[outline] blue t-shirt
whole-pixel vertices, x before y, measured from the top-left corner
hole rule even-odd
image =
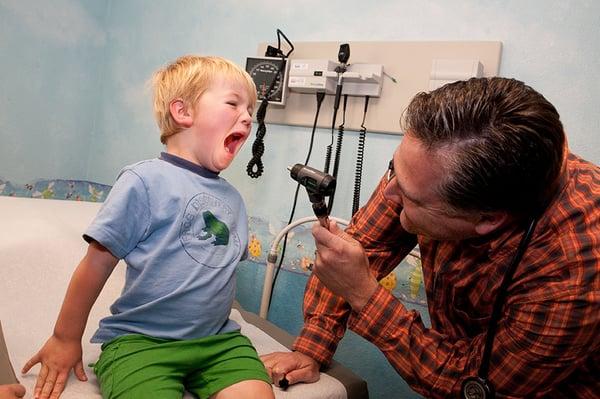
[[[127,265],[125,285],[120,297],[110,307],[111,315],[101,320],[99,328],[92,338],[91,342],[104,343],[124,334],[138,334],[167,339],[193,339],[236,330],[239,326],[228,318],[235,295],[235,267],[246,254],[248,236],[247,215],[243,201],[237,190],[217,174],[171,154],[162,153],[160,158],[140,162],[124,168],[120,173],[104,204],[84,235],[86,241],[95,240],[104,246],[117,258],[124,259]]]

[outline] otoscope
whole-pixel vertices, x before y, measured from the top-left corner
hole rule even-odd
[[[291,177],[306,188],[314,212],[322,226],[328,228],[329,224],[328,215],[328,208],[324,201],[324,197],[332,195],[335,191],[336,181],[334,177],[326,173],[320,171],[308,166],[299,163],[288,167]]]

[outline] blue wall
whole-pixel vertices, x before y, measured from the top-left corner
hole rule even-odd
[[[566,127],[572,149],[595,163],[600,162],[600,116],[596,109],[600,99],[600,82],[597,71],[600,60],[600,48],[596,43],[600,29],[594,18],[600,14],[600,3],[593,1],[453,1],[434,0],[417,2],[385,0],[365,4],[360,0],[306,1],[257,1],[127,0],[119,1],[71,0],[41,1],[0,0],[0,179],[23,183],[36,178],[84,179],[111,185],[121,166],[156,154],[161,148],[151,112],[147,80],[156,68],[183,53],[219,54],[244,65],[245,56],[255,54],[258,43],[275,40],[275,29],[279,27],[294,41],[443,40],[498,40],[504,42],[500,75],[520,78],[540,91],[557,106]],[[265,176],[258,180],[250,180],[244,172],[251,148],[248,144],[225,176],[240,188],[253,215],[278,223],[287,219],[289,201],[294,186],[284,171],[286,165],[303,159],[309,136],[307,129],[284,126],[270,126],[266,137]],[[371,134],[367,140],[364,192],[370,192],[399,139],[395,136]],[[348,217],[354,153],[357,138],[350,133],[344,144],[345,155],[342,161],[336,215]],[[318,131],[314,161],[320,166],[324,147],[329,142],[328,132]],[[308,204],[302,202],[299,215],[309,214]]]
[[[23,183],[34,178],[68,178],[83,179],[88,177],[90,138],[94,130],[94,116],[100,104],[102,81],[101,77],[104,51],[107,45],[105,23],[106,3],[94,1],[62,1],[50,2],[12,1],[0,0],[0,179],[10,180]]]
[[[151,111],[148,80],[155,69],[184,53],[217,54],[243,65],[247,55],[255,55],[258,43],[275,41],[275,28],[281,28],[292,41],[493,40],[504,42],[500,74],[524,80],[545,95],[560,111],[573,150],[594,163],[600,163],[600,81],[597,68],[600,63],[600,26],[596,21],[600,11],[600,2],[582,0],[565,2],[554,0],[455,1],[357,0],[305,1],[165,0],[0,0],[0,187],[25,185],[40,179],[64,179],[87,180],[110,186],[122,165],[155,156],[161,149]],[[262,237],[263,250],[287,218],[295,186],[285,172],[286,165],[304,160],[310,132],[303,128],[275,125],[267,127],[264,176],[257,180],[248,178],[244,171],[251,154],[249,142],[224,176],[239,188],[248,205],[249,214],[267,224],[272,237]],[[392,135],[370,134],[367,138],[362,203],[373,188],[400,138]],[[350,213],[352,177],[357,135],[351,131],[346,136],[334,214],[348,219]],[[325,147],[330,139],[328,131],[318,131],[312,164],[321,166]],[[389,380],[385,387],[378,382],[370,384],[374,396],[397,388]],[[246,284],[247,303],[257,300],[261,288]],[[296,289],[304,284],[304,275],[291,273],[287,277]],[[311,214],[305,196],[300,199],[297,217]],[[278,320],[293,330],[297,320]],[[248,282],[263,280],[246,274]]]

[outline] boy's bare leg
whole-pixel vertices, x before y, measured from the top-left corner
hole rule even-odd
[[[274,395],[272,386],[264,381],[258,380],[246,380],[232,385],[222,390],[209,398],[212,399],[239,399],[241,398],[246,399],[274,399]]]

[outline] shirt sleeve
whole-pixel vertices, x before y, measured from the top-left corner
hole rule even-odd
[[[523,397],[544,396],[586,362],[588,352],[599,349],[598,333],[600,325],[600,291],[588,288],[597,286],[597,258],[591,255],[584,265],[582,260],[565,261],[564,255],[555,245],[549,250],[547,243],[531,247],[523,261],[529,272],[522,277],[527,282],[527,286],[518,281],[511,285],[506,306],[498,326],[491,354],[489,380],[499,394],[505,397]],[[419,312],[407,310],[402,303],[383,287],[378,288],[360,313],[354,312],[342,299],[332,294],[312,275],[305,296],[305,325],[293,348],[308,355],[325,364],[330,360],[346,326],[377,346],[395,369],[415,391],[426,397],[437,398],[459,397],[462,381],[468,376],[475,376],[481,363],[486,331],[469,337],[452,339],[442,331],[425,327]],[[398,227],[398,211],[382,197],[383,181],[367,205],[356,216],[347,230],[362,243],[369,257],[370,267],[380,278],[396,266],[414,245],[410,237]],[[532,281],[532,271],[553,268],[555,274],[541,273]],[[570,273],[572,277],[563,279],[565,273]],[[392,241],[401,242],[397,246]]]
[[[115,257],[122,259],[134,249],[147,233],[150,225],[150,217],[148,193],[143,181],[135,172],[126,169],[120,173],[106,200],[98,213],[82,237],[88,242],[93,240],[98,242],[110,251]]]
[[[384,176],[366,205],[356,213],[346,231],[361,243],[369,259],[369,267],[376,275],[378,280],[384,277],[416,246],[416,237],[404,231],[398,222],[401,207],[383,197],[383,191],[388,179]],[[308,279],[304,299],[304,326],[293,347],[295,351],[299,351],[313,358],[323,365],[327,365],[331,360],[339,342],[344,335],[351,308],[343,298],[335,295],[328,289],[313,275]]]
[[[595,345],[598,328],[598,298],[593,298],[594,293],[561,292],[553,298],[512,305],[499,323],[492,350],[489,379],[498,392],[511,397],[528,397],[550,391],[554,385],[567,377],[578,367],[589,349]],[[415,391],[427,397],[438,398],[459,397],[461,383],[466,376],[476,376],[481,360],[485,339],[484,333],[473,338],[452,342],[442,333],[425,327],[418,312],[408,310],[384,288],[380,287],[359,314],[353,313],[349,319],[349,328],[374,344],[381,350],[390,363]]]

